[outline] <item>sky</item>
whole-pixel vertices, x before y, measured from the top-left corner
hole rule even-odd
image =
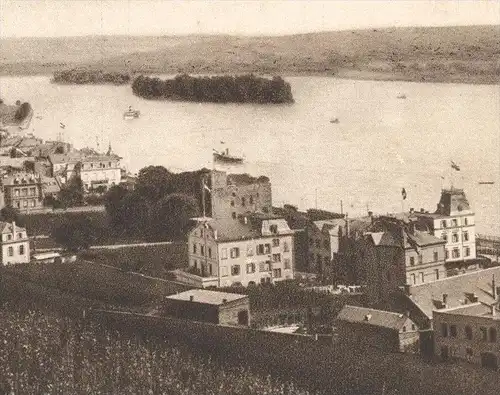
[[[444,26],[449,25],[500,24],[500,0],[331,0],[327,1],[313,0],[241,0],[237,1],[229,0],[71,0],[0,0],[0,37],[54,36],[109,35],[153,35],[210,34],[277,35],[321,31],[396,26]]]

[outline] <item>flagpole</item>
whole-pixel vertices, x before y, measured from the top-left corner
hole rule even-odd
[[[202,179],[202,187],[201,185],[202,191],[202,202],[203,214],[203,218],[205,218],[206,214],[205,194],[205,177],[203,174]]]

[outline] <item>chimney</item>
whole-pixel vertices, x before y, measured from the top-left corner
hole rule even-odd
[[[222,303],[224,304],[227,303],[227,299],[223,298],[225,299],[222,299]]]
[[[190,300],[191,302],[194,301],[194,295],[190,295]]]
[[[447,304],[448,294],[443,294],[442,297],[442,302],[444,306],[445,308]]]
[[[420,212],[423,213],[425,212],[424,208],[420,208]]]
[[[413,214],[414,212],[414,208],[410,208],[410,214]]]

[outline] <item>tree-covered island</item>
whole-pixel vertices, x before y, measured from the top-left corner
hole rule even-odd
[[[252,74],[237,76],[211,76],[195,77],[183,74],[171,79],[162,80],[158,78],[146,77],[141,75],[135,78],[132,84],[133,94],[148,99],[158,99],[223,103],[270,103],[274,104],[294,102],[290,84],[277,75],[271,79],[256,76]]]
[[[119,85],[128,84],[131,79],[129,74],[116,72],[104,72],[101,70],[75,69],[70,70],[56,71],[53,76],[52,82],[60,84],[112,84]]]

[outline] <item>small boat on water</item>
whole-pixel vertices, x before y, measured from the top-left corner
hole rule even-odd
[[[219,162],[227,163],[238,164],[243,162],[243,158],[232,155],[229,154],[229,149],[225,149],[227,150],[221,152],[214,150],[214,151],[213,155],[214,161]]]
[[[138,110],[133,110],[131,105],[130,107],[129,105],[129,109],[123,114],[123,118],[128,120],[133,119],[139,118],[140,116],[140,111]]]
[[[481,185],[493,185],[494,183],[494,181],[479,181],[478,184]]]
[[[405,99],[408,97],[404,94],[401,94],[396,97],[399,99]]]
[[[338,124],[339,122],[339,120],[336,116],[334,119],[333,117],[330,121],[330,123],[334,124]]]

